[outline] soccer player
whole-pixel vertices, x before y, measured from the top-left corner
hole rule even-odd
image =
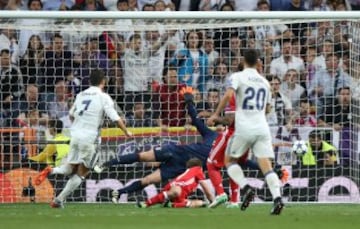
[[[203,142],[194,143],[185,145],[173,145],[175,144],[164,145],[144,152],[124,155],[106,162],[99,166],[94,167],[95,172],[100,173],[107,168],[117,164],[131,164],[135,162],[161,162],[159,168],[152,173],[139,180],[138,180],[123,188],[112,192],[112,201],[116,203],[121,194],[130,193],[140,190],[150,184],[158,183],[162,181],[167,182],[182,173],[186,170],[186,162],[190,159],[195,157],[201,160],[204,168],[206,164],[206,161],[214,141],[218,135],[218,133],[208,128],[201,119],[197,118],[197,112],[193,103],[193,95],[190,93],[182,93],[186,104],[187,110],[193,124],[201,134]]]
[[[236,93],[236,113],[235,132],[229,141],[226,151],[225,160],[228,175],[244,190],[245,194],[241,209],[245,210],[253,199],[255,194],[254,190],[249,186],[247,180],[244,176],[242,169],[237,162],[240,157],[250,148],[256,157],[260,168],[264,176],[274,200],[274,204],[270,214],[276,215],[280,214],[284,206],[281,198],[280,189],[280,182],[279,178],[272,168],[271,158],[275,158],[272,146],[270,129],[266,121],[265,112],[269,111],[271,107],[269,105],[271,101],[270,85],[265,78],[260,75],[256,69],[258,55],[255,49],[248,49],[244,54],[244,65],[245,69],[241,72],[232,74],[229,81],[229,85],[225,94],[218,106],[215,112],[208,120],[208,124],[212,125],[233,95]]]
[[[215,121],[219,123],[224,123],[228,125],[225,131],[220,134],[215,141],[212,148],[207,161],[207,165],[208,175],[211,182],[214,188],[215,188],[216,196],[215,200],[209,205],[210,208],[214,208],[228,200],[228,197],[224,190],[222,183],[222,177],[221,170],[224,166],[224,157],[225,151],[229,138],[233,135],[235,128],[234,122],[235,102],[235,95],[230,100],[228,105],[225,109],[225,115],[224,119],[219,118]],[[231,192],[230,201],[227,206],[229,208],[237,208],[239,200],[238,195],[239,186],[230,177],[230,188]],[[239,164],[245,164],[249,153],[245,153],[239,160]]]
[[[218,136],[214,143],[211,151],[207,160],[207,165],[208,175],[215,189],[216,195],[217,195],[215,199],[209,206],[210,208],[214,208],[221,204],[226,202],[228,198],[225,192],[222,184],[222,180],[221,169],[225,166],[224,162],[225,152],[228,142],[228,141],[232,136],[235,130],[235,114],[236,106],[235,95],[230,100],[228,104],[225,108],[225,118],[220,118],[215,122],[220,123],[227,125],[227,129]],[[227,208],[238,208],[239,197],[238,193],[239,187],[237,183],[233,181],[230,176],[230,188],[231,192],[230,201],[227,205]],[[239,164],[250,168],[260,170],[256,162],[248,159],[248,149],[238,160]],[[286,169],[282,169],[280,165],[279,167],[273,168],[283,183],[285,183],[288,179],[288,173]]]
[[[70,151],[68,156],[67,163],[71,165],[72,170],[74,173],[70,178],[61,192],[50,204],[52,208],[62,208],[65,200],[81,183],[85,178],[92,167],[91,163],[95,153],[95,142],[99,134],[99,130],[101,126],[104,113],[112,120],[117,122],[118,126],[123,130],[126,136],[131,136],[119,115],[117,113],[114,108],[114,104],[109,95],[103,92],[103,90],[106,84],[106,79],[103,71],[99,70],[93,70],[90,75],[90,87],[77,95],[76,99],[73,106],[70,110],[70,115],[74,120],[71,129],[71,134]]]
[[[149,199],[145,202],[138,202],[137,204],[139,208],[144,208],[152,206],[156,204],[165,204],[169,207],[182,208],[186,207],[188,208],[207,207],[207,201],[197,199],[191,200],[187,199],[188,195],[194,192],[199,184],[202,188],[208,200],[213,201],[213,197],[211,193],[208,185],[205,180],[206,179],[202,168],[202,161],[196,158],[191,158],[193,159],[188,160],[186,164],[187,170],[183,173],[178,176],[172,181],[167,184],[163,189],[161,193]]]

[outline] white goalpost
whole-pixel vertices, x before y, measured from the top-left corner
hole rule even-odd
[[[134,12],[67,12],[1,11],[0,18],[0,136],[0,203],[23,202],[48,202],[64,187],[66,179],[63,175],[51,176],[40,185],[33,184],[38,172],[49,164],[56,166],[56,150],[47,156],[39,157],[48,144],[56,145],[53,139],[57,135],[49,131],[49,120],[60,119],[64,126],[63,135],[69,135],[70,120],[67,113],[77,93],[89,86],[89,75],[92,69],[103,69],[108,79],[107,91],[113,99],[135,137],[129,140],[106,119],[103,125],[95,163],[100,163],[124,154],[136,153],[166,144],[185,144],[201,141],[201,137],[188,120],[182,100],[178,98],[177,90],[163,74],[163,70],[172,66],[177,69],[177,83],[192,86],[197,89],[195,100],[199,115],[205,120],[216,106],[225,89],[227,76],[241,69],[243,51],[250,48],[257,49],[262,63],[259,71],[272,83],[274,109],[268,119],[271,129],[276,156],[274,163],[285,168],[290,172],[289,180],[283,184],[284,200],[290,202],[337,202],[360,203],[360,154],[359,147],[360,103],[360,15],[356,12]],[[123,187],[153,171],[156,167],[142,162],[129,165],[120,165],[100,174],[93,173],[67,201],[94,202],[108,202],[111,198],[111,191]],[[291,143],[299,139],[308,141],[312,133],[317,133],[325,143],[333,145],[337,149],[327,153],[313,150],[314,159],[309,161],[291,151]],[[250,184],[256,189],[256,202],[271,201],[271,195],[260,172],[244,168]],[[121,196],[120,202],[133,201],[135,195],[144,199],[156,195],[162,184],[145,187],[144,192]],[[229,180],[224,170],[224,188],[229,192]],[[203,197],[201,190],[194,194]]]

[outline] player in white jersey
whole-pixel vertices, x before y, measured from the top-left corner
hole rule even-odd
[[[236,94],[235,131],[234,135],[229,141],[226,151],[225,160],[228,175],[244,190],[245,194],[241,209],[245,210],[253,199],[255,194],[254,190],[249,186],[247,181],[241,168],[236,161],[250,148],[256,157],[260,168],[265,177],[266,182],[271,192],[274,201],[274,205],[270,213],[276,215],[280,214],[284,206],[281,199],[280,188],[280,182],[277,174],[273,171],[272,164],[270,159],[275,157],[272,146],[270,129],[266,120],[266,112],[270,111],[270,105],[271,99],[270,86],[266,79],[260,75],[256,69],[256,65],[258,60],[257,50],[251,49],[244,52],[245,67],[243,71],[231,75],[226,93],[219,104],[215,112],[208,120],[208,124],[212,125],[235,92]]]
[[[91,86],[77,95],[76,99],[73,106],[70,110],[70,116],[74,119],[71,129],[71,135],[70,150],[67,163],[71,165],[73,173],[62,191],[54,200],[50,205],[55,208],[63,207],[63,203],[68,195],[70,195],[81,183],[84,180],[92,166],[91,162],[94,157],[95,151],[95,143],[99,135],[100,128],[102,124],[104,113],[113,121],[117,122],[118,126],[123,130],[126,136],[131,136],[131,133],[127,131],[126,127],[122,120],[115,110],[113,101],[109,95],[103,92],[103,90],[106,84],[106,79],[102,70],[92,70],[90,77],[90,82]]]

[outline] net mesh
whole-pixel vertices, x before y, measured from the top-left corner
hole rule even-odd
[[[200,137],[188,121],[176,89],[171,93],[164,93],[163,89],[174,83],[169,75],[163,75],[163,70],[174,64],[177,70],[177,82],[198,88],[195,98],[199,116],[205,119],[213,112],[225,90],[225,83],[228,76],[242,68],[242,52],[249,48],[258,49],[262,64],[259,70],[270,82],[274,91],[273,100],[273,109],[268,118],[272,133],[277,165],[286,167],[290,172],[290,178],[283,188],[284,197],[289,201],[359,202],[359,156],[358,143],[359,94],[360,23],[355,20],[249,20],[152,19],[90,20],[67,19],[58,20],[34,19],[21,19],[15,20],[2,18],[0,22],[1,36],[1,59],[0,180],[0,202],[48,202],[65,186],[66,177],[60,175],[52,176],[38,187],[33,181],[40,170],[49,164],[55,166],[60,149],[56,148],[43,157],[37,156],[51,145],[54,134],[48,128],[49,119],[62,119],[66,136],[71,123],[68,113],[76,94],[88,87],[90,70],[101,68],[106,72],[108,79],[107,91],[116,103],[117,109],[127,121],[127,126],[135,135],[135,140],[126,140],[110,121],[104,121],[96,163],[101,163],[122,154],[136,153],[166,144],[189,143],[200,141]],[[68,200],[93,202],[109,200],[111,190],[120,188],[154,171],[155,165],[141,163],[115,167],[101,174],[92,174]],[[314,151],[315,159],[306,161],[303,157],[290,152],[292,141],[299,139],[308,140],[313,129],[320,131],[322,140],[335,146],[337,151],[329,154]],[[271,200],[271,195],[260,172],[245,169],[251,185],[256,188],[258,201]],[[140,194],[143,198],[154,196],[162,185],[150,185]],[[229,181],[224,171],[224,188],[229,189]],[[119,201],[124,202],[133,199],[124,195]],[[203,196],[199,190],[194,196]],[[31,193],[35,188],[35,198]]]

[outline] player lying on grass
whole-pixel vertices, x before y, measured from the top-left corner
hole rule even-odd
[[[180,208],[189,208],[206,207],[208,203],[207,201],[197,199],[191,200],[187,199],[188,195],[194,192],[199,183],[201,187],[208,200],[213,201],[213,197],[210,191],[210,187],[206,184],[205,177],[202,167],[202,161],[196,158],[192,158],[186,162],[187,170],[183,173],[178,176],[172,181],[165,185],[162,191],[157,195],[149,199],[145,202],[137,202],[137,206],[141,208],[146,208],[158,204],[163,204],[167,207]]]

